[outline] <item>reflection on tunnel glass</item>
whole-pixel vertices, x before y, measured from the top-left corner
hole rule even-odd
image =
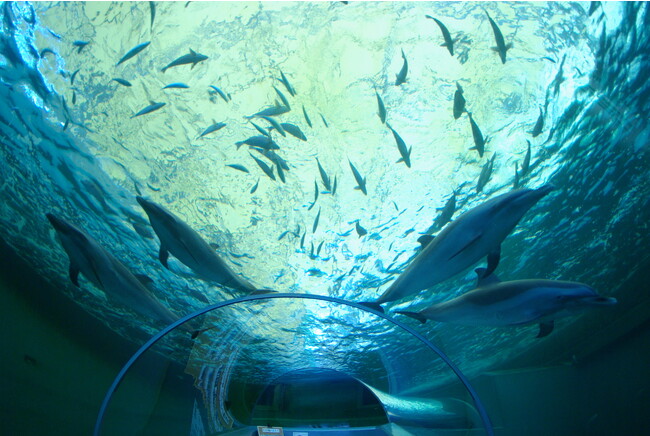
[[[477,430],[493,434],[489,419],[476,393],[465,377],[442,352],[412,329],[364,306],[329,297],[300,294],[272,294],[247,297],[211,306],[170,325],[141,348],[125,366],[107,394],[98,419],[95,435],[118,433],[126,421],[130,426],[139,421],[149,432],[157,428],[148,415],[142,416],[126,411],[125,406],[130,400],[130,391],[143,381],[137,374],[143,371],[165,391],[169,378],[177,385],[175,400],[192,405],[190,415],[177,417],[184,426],[191,415],[191,425],[207,429],[214,434],[228,434],[235,429],[242,434],[248,434],[260,427],[276,427],[298,432],[306,430],[313,435],[326,430],[331,434],[384,435],[395,431],[449,429]],[[163,339],[178,334],[185,321],[197,319],[212,326],[193,341],[186,340],[170,344]],[[349,343],[364,335],[388,330],[401,344],[376,343],[351,351]],[[428,361],[434,377],[428,380],[420,380],[407,372],[412,363],[405,356],[405,349]],[[315,317],[313,308],[330,306],[330,316],[323,318]],[[324,338],[313,334],[313,325],[327,325],[328,333]],[[167,367],[166,371],[158,375],[150,370],[156,367]],[[178,394],[183,384],[187,399]],[[152,400],[164,395],[155,390]],[[294,312],[290,318],[276,315]]]

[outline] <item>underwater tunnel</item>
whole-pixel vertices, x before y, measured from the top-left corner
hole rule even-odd
[[[384,314],[355,303],[332,297],[303,294],[270,293],[239,298],[210,306],[188,315],[159,332],[140,348],[120,371],[104,399],[95,428],[95,435],[181,434],[191,427],[193,434],[255,435],[258,431],[282,429],[288,435],[338,435],[451,434],[461,430],[469,434],[494,434],[487,412],[468,380],[440,349],[410,327]],[[423,380],[410,370],[409,356],[417,356],[433,369],[434,380]],[[133,395],[137,395],[142,407],[133,408]],[[425,392],[418,390],[419,385],[437,386]],[[387,333],[394,339],[390,342],[382,340]]]

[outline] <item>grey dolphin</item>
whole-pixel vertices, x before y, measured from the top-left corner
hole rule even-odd
[[[445,227],[435,238],[431,237],[405,270],[375,302],[366,304],[377,309],[384,303],[397,300],[429,288],[461,272],[475,263],[485,256],[488,256],[488,268],[486,276],[492,273],[497,267],[500,257],[500,247],[503,240],[507,237],[527,211],[554,188],[551,184],[535,189],[519,189],[495,197],[467,211]]]
[[[79,286],[78,278],[79,272],[98,288],[104,291],[107,297],[145,316],[170,324],[179,318],[159,302],[143,284],[128,269],[87,234],[64,220],[48,213],[46,216],[58,234],[60,241],[70,260],[69,277],[75,286]]]
[[[199,276],[203,278],[237,290],[251,292],[257,289],[244,279],[235,274],[208,243],[195,231],[188,225],[162,206],[154,202],[139,196],[135,198],[148,215],[151,224],[161,243],[159,258],[162,264],[166,267],[169,253],[173,254],[178,260],[191,269]]]
[[[598,295],[594,289],[585,284],[576,282],[534,279],[501,282],[494,274],[483,278],[484,269],[479,267],[476,271],[479,277],[477,288],[470,291],[451,300],[435,304],[419,312],[398,312],[425,322],[431,320],[467,325],[484,326],[515,326],[539,322],[540,326],[538,338],[546,336],[552,332],[555,319],[575,314],[592,307],[604,307],[616,304],[617,299]]]

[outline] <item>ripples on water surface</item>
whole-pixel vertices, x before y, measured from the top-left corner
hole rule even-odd
[[[589,15],[587,4],[553,3],[204,3],[157,3],[153,24],[148,3],[9,3],[2,4],[0,133],[2,147],[0,227],[4,238],[66,297],[72,299],[126,337],[139,338],[161,327],[113,302],[83,279],[79,290],[67,279],[68,260],[44,215],[51,211],[83,228],[133,271],[153,277],[156,296],[178,315],[237,295],[197,279],[183,265],[171,259],[171,274],[157,260],[158,242],[134,196],[141,194],[169,208],[212,243],[231,267],[261,288],[336,296],[356,301],[375,299],[414,254],[420,234],[428,230],[451,194],[457,190],[457,215],[513,187],[515,168],[520,168],[530,140],[532,155],[529,174],[520,180],[521,186],[538,187],[550,181],[559,188],[531,209],[503,246],[499,275],[504,279],[545,278],[586,282],[625,305],[632,297],[619,286],[647,260],[648,184],[648,57],[648,15],[646,3],[605,3]],[[535,327],[486,329],[427,323],[421,331],[441,345],[465,371],[476,373],[523,351],[534,341]],[[279,101],[274,85],[288,98],[292,110],[277,119],[300,126],[308,141],[273,134],[287,163],[286,182],[266,176],[250,155],[263,156],[236,143],[259,133],[243,118]],[[329,364],[321,345],[348,331],[349,316],[330,308],[307,310],[305,322],[314,328],[305,347],[317,353],[320,367]],[[471,289],[474,279],[472,269],[392,308],[418,308]],[[483,158],[475,150],[467,114],[454,121],[452,107],[456,82],[463,87],[468,109],[488,140]],[[392,329],[387,325],[353,341],[341,342],[351,357],[391,343]],[[392,134],[378,119],[375,90],[383,97],[389,123],[412,149],[410,169],[402,162]],[[503,65],[492,48],[494,40],[485,7],[512,46]],[[203,63],[160,69],[190,49],[209,57]],[[454,58],[443,46],[439,27],[426,14],[439,18],[456,38]],[[492,177],[479,194],[475,187],[483,166],[496,154]],[[335,194],[325,193],[315,158],[338,184]],[[407,358],[414,380],[426,380],[434,370]],[[367,178],[367,196],[358,191],[348,160]],[[395,76],[402,67],[401,49],[409,60],[407,82],[395,87]],[[151,40],[151,45],[116,67],[116,63],[130,48]],[[132,118],[152,102],[167,103],[158,111]],[[531,136],[541,108],[545,118],[541,135]],[[282,71],[297,92],[293,97],[278,79]],[[218,121],[227,126],[200,138],[202,131]],[[561,320],[558,330],[571,326],[578,318]],[[161,89],[172,82],[182,82],[190,87]],[[357,221],[368,233],[359,237],[354,225]],[[315,181],[321,191],[313,208]],[[132,86],[119,85],[113,78],[127,80]],[[303,106],[313,126],[306,124]],[[226,165],[243,165],[247,172]]]

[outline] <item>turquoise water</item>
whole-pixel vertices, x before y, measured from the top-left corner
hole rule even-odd
[[[646,3],[604,3],[589,14],[589,4],[561,3],[237,3],[156,3],[153,20],[149,3],[7,3],[2,4],[3,19],[0,52],[0,136],[2,144],[0,228],[4,239],[65,298],[70,299],[124,337],[138,344],[164,326],[95,288],[82,274],[79,289],[68,278],[68,259],[44,214],[53,213],[83,229],[132,271],[150,276],[155,297],[178,317],[242,293],[205,282],[171,256],[168,271],[158,261],[159,243],[135,197],[140,194],[168,208],[212,244],[231,269],[259,288],[332,296],[359,302],[376,299],[415,256],[420,234],[429,231],[449,197],[456,191],[456,217],[488,199],[511,190],[531,141],[530,171],[518,183],[531,189],[552,182],[558,189],[532,208],[503,244],[498,274],[503,279],[541,278],[584,282],[619,302],[617,308],[560,319],[550,337],[536,341],[537,326],[486,328],[439,323],[411,324],[438,345],[469,375],[475,376],[521,355],[539,342],[570,337],[573,343],[625,316],[646,293],[626,286],[648,259],[648,37],[643,31],[649,18]],[[313,366],[359,372],[372,381],[400,373],[391,393],[421,396],[453,380],[442,364],[423,360],[387,323],[358,328],[373,319],[330,307],[296,302],[272,309],[261,307],[230,315],[251,334],[282,353],[247,351],[273,369],[266,373],[240,363],[242,378],[266,380],[273,373]],[[250,156],[267,160],[254,150],[234,143],[259,134],[245,118],[281,100],[273,85],[287,97],[292,110],[276,118],[299,127],[308,141],[272,134],[287,165],[285,182],[270,179]],[[474,288],[473,267],[427,291],[388,306],[388,311],[420,309]],[[452,111],[456,82],[462,86],[468,109],[488,140],[482,157],[476,152],[467,115],[455,120]],[[376,92],[383,97],[389,123],[411,148],[410,168],[403,163],[392,133],[378,118]],[[492,48],[495,39],[485,9],[512,45],[504,65]],[[191,49],[208,57],[198,64],[161,69]],[[444,46],[439,26],[425,15],[438,17],[456,39],[453,58]],[[476,186],[483,167],[494,157],[492,176],[480,193]],[[325,191],[316,158],[338,186],[335,193]],[[358,189],[349,161],[367,178],[367,196]],[[130,48],[150,40],[148,47],[120,65],[115,65]],[[370,364],[385,348],[399,350],[390,363]],[[395,78],[403,66],[402,49],[408,61],[407,81],[396,87]],[[166,103],[160,110],[132,117],[152,101]],[[545,116],[541,135],[531,135],[541,110]],[[282,71],[297,93],[293,97],[279,80]],[[263,317],[291,320],[278,330]],[[215,122],[226,123],[224,129],[199,137]],[[189,88],[161,89],[172,82],[184,82]],[[225,343],[242,341],[233,330]],[[120,86],[113,78],[128,80],[132,87]],[[368,232],[358,235],[356,221]],[[244,165],[247,173],[226,165]]]

